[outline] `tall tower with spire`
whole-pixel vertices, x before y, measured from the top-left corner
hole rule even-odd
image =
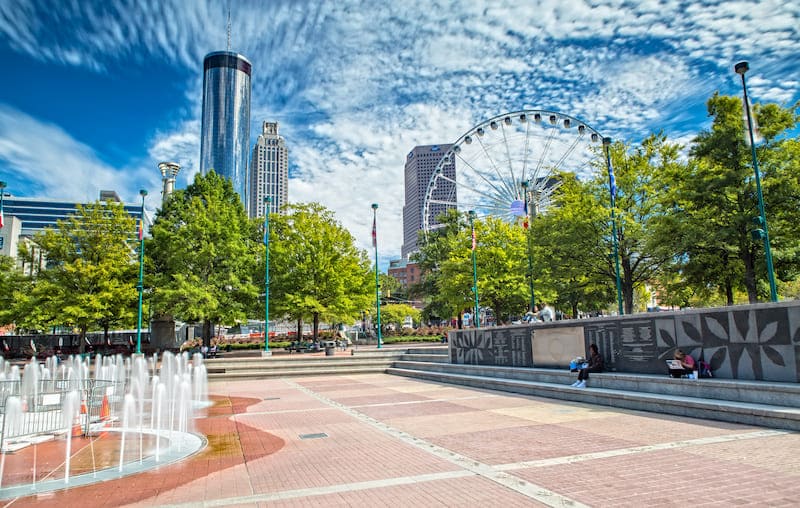
[[[202,175],[212,170],[230,180],[246,208],[248,207],[248,168],[250,125],[251,81],[252,65],[246,57],[230,50],[230,14],[228,28],[228,50],[209,53],[204,59],[200,168]]]

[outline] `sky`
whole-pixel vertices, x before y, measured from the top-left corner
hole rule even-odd
[[[175,186],[185,188],[198,171],[203,57],[227,47],[227,14],[231,16],[231,48],[252,61],[251,140],[254,144],[263,121],[278,121],[290,152],[289,202],[318,202],[332,210],[362,248],[371,250],[372,203],[380,204],[377,212],[380,267],[401,255],[405,155],[416,145],[452,143],[475,125],[503,113],[531,109],[554,111],[578,118],[606,136],[634,144],[661,130],[673,141],[687,144],[710,123],[704,102],[714,93],[741,95],[741,78],[732,71],[736,61],[750,61],[747,86],[752,100],[790,105],[800,100],[800,2],[795,0],[735,1],[506,0],[480,1],[395,0],[390,2],[345,0],[311,2],[299,0],[75,0],[49,1],[3,0],[0,4],[0,176],[11,195],[92,202],[102,189],[115,189],[126,202],[139,203],[138,189],[148,189],[147,208],[154,212],[160,204],[161,177],[156,165],[171,160],[183,166]]]

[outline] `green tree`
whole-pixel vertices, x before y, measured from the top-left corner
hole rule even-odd
[[[674,269],[686,283],[701,293],[706,288],[716,288],[728,305],[734,304],[736,292],[745,291],[750,302],[754,303],[768,292],[762,240],[751,237],[755,218],[759,215],[750,147],[746,143],[741,100],[736,97],[724,96],[717,93],[707,103],[709,115],[713,118],[711,129],[702,132],[695,138],[690,152],[692,159],[687,167],[663,171],[664,189],[662,206],[669,211],[657,225],[655,233],[659,238],[661,247],[671,244],[677,253]],[[763,191],[775,264],[779,279],[790,280],[797,275],[800,262],[798,255],[798,208],[800,193],[796,175],[800,160],[796,139],[781,137],[785,132],[797,126],[796,108],[783,108],[773,103],[755,106],[755,113],[764,141],[757,149],[762,175]]]
[[[191,185],[172,194],[159,212],[151,230],[152,239],[146,242],[145,252],[148,257],[146,283],[152,287],[152,305],[156,314],[174,316],[187,322],[203,322],[203,344],[210,345],[213,323],[231,324],[246,320],[248,314],[258,305],[260,285],[253,278],[258,272],[258,257],[263,255],[264,248],[261,238],[260,221],[250,221],[238,195],[228,180],[211,171],[204,175],[198,174]]]
[[[391,324],[395,326],[398,330],[402,329],[406,317],[411,317],[414,324],[419,324],[421,313],[418,309],[406,304],[389,304],[381,306],[381,311],[382,325],[387,326]]]
[[[137,308],[135,253],[136,244],[134,219],[126,212],[122,203],[109,202],[78,206],[76,213],[66,220],[58,222],[58,228],[48,228],[35,235],[35,242],[42,250],[47,261],[47,269],[39,273],[31,292],[31,300],[39,309],[42,321],[51,325],[60,324],[78,327],[81,335],[80,348],[84,348],[86,331],[95,326],[101,326],[107,331],[112,324],[131,324]]]
[[[366,252],[357,248],[353,236],[337,222],[331,212],[317,203],[306,204],[294,204],[287,207],[285,215],[270,214],[270,308],[278,315],[283,315],[298,321],[299,329],[303,319],[311,319],[313,323],[313,337],[317,340],[320,320],[334,322],[353,321],[362,310],[369,308],[374,295],[374,276]]]
[[[508,224],[497,218],[488,217],[474,221],[477,245],[476,256],[479,304],[492,310],[498,320],[505,321],[524,312],[529,297],[524,232],[522,228]],[[416,291],[425,288],[430,295],[427,304],[436,310],[428,310],[428,316],[450,317],[474,306],[471,231],[466,220],[452,212],[441,219],[444,227],[430,235],[429,241],[421,247],[415,258],[419,263],[424,276]]]
[[[573,316],[577,316],[579,309],[588,310],[602,309],[615,299],[614,281],[609,279],[609,273],[614,274],[613,259],[603,253],[607,247],[603,241],[610,233],[607,220],[608,208],[591,190],[590,185],[580,182],[572,172],[559,175],[561,184],[552,197],[552,205],[545,214],[538,216],[531,222],[530,233],[532,245],[537,302],[548,301],[554,303],[557,308],[568,309]]]

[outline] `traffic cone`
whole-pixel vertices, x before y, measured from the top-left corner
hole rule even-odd
[[[100,414],[100,421],[106,421],[110,419],[110,408],[107,395],[104,395],[102,402]]]

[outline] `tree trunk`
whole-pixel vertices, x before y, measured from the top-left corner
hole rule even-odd
[[[758,303],[758,299],[755,269],[755,256],[750,252],[746,252],[743,258],[745,269],[744,281],[748,295],[748,299],[750,304]]]
[[[725,281],[725,287],[726,303],[729,307],[730,306],[734,305],[734,300],[733,289],[732,285],[730,281]]]
[[[87,328],[86,327],[82,327],[80,328],[79,337],[79,354],[84,354],[86,350],[86,332]]]
[[[298,318],[297,323],[297,338],[298,342],[303,340],[303,322],[302,318]]]
[[[203,325],[202,342],[203,346],[210,347],[211,340],[212,330],[213,325],[210,320],[207,319],[203,321]]]
[[[319,322],[319,313],[314,313],[313,316],[313,339],[314,341],[318,340]]]

